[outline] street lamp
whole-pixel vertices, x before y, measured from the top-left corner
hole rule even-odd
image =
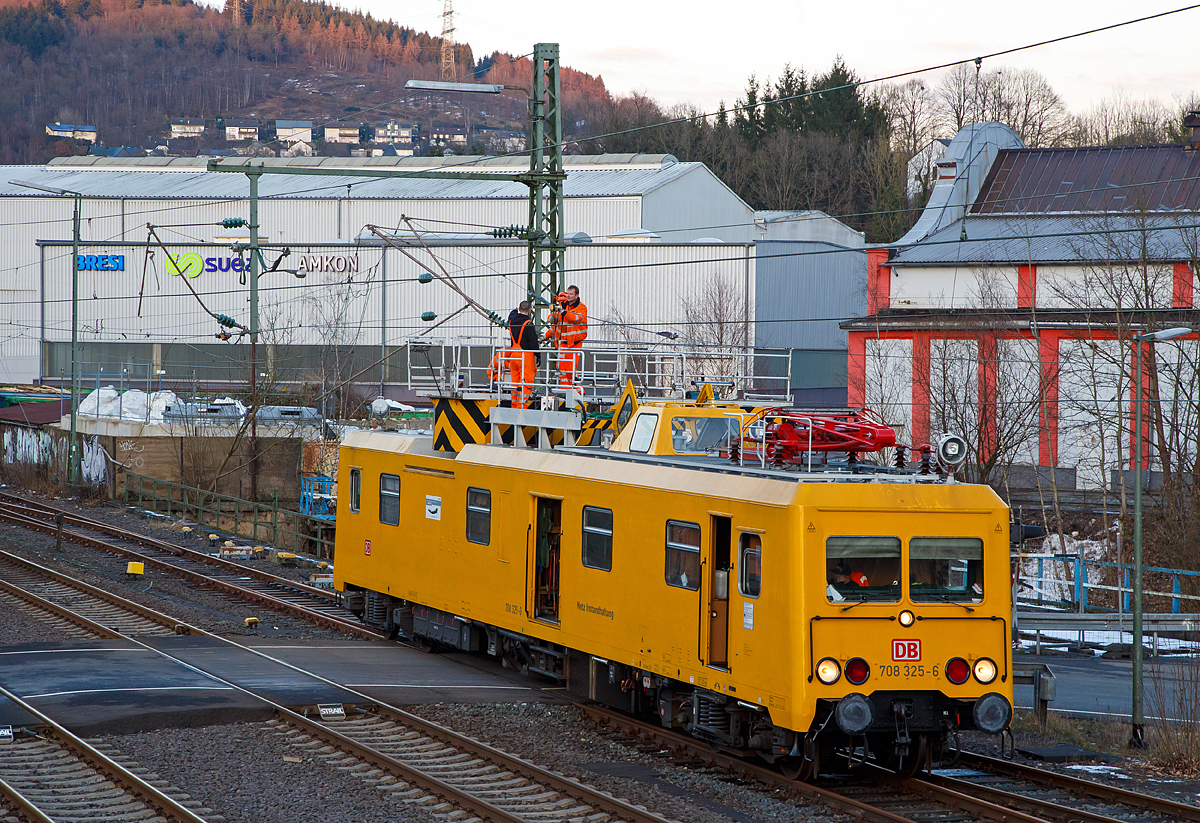
[[[1131,748],[1145,749],[1143,697],[1143,594],[1142,475],[1142,449],[1143,445],[1142,420],[1143,386],[1142,353],[1145,342],[1155,343],[1173,339],[1193,333],[1193,329],[1186,327],[1176,327],[1142,334],[1134,336],[1136,343],[1135,436],[1134,543],[1133,623],[1132,735],[1130,741]]]
[[[78,468],[77,433],[77,416],[79,383],[78,366],[78,279],[80,228],[81,193],[17,180],[10,180],[9,184],[61,196],[74,196],[72,276],[72,333],[71,356],[71,412],[70,439],[68,457],[68,481],[72,484],[76,483]]]

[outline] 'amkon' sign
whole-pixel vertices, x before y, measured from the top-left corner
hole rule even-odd
[[[300,254],[297,267],[297,272],[318,272],[357,273],[359,269],[359,261],[357,255],[343,254],[330,254],[322,255]]]

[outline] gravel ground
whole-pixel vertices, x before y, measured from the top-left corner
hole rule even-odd
[[[641,804],[666,817],[693,823],[722,823],[726,821],[839,821],[852,819],[802,799],[790,800],[780,792],[752,787],[707,768],[679,766],[672,759],[622,738],[599,730],[574,707],[525,703],[480,705],[434,704],[406,707],[409,711],[547,768],[560,772],[634,803]],[[632,779],[599,773],[600,769],[638,775]]]
[[[4,524],[0,529],[0,548],[38,563],[73,576],[213,633],[229,637],[253,635],[306,640],[348,639],[354,638],[216,591],[199,588],[167,572],[148,567],[144,576],[130,580],[125,574],[127,559],[64,541],[62,551],[55,551],[55,538]],[[207,541],[185,538],[177,522],[161,518],[143,517],[127,508],[110,505],[81,506],[73,501],[41,498],[45,502],[120,527],[145,533],[200,550],[207,547]],[[307,576],[316,568],[282,567],[268,561],[251,561],[247,563],[280,576],[307,582]],[[5,643],[43,641],[60,639],[27,625],[14,628]],[[260,620],[257,630],[249,630],[244,625],[249,616]]]
[[[131,735],[96,738],[136,761],[141,769],[153,771],[231,823],[327,823],[332,820],[348,823],[393,823],[398,820],[427,823],[437,820],[432,813],[406,803],[347,771],[286,742],[270,724],[242,724],[200,729],[169,729]],[[288,761],[283,758],[300,758],[301,762]]]

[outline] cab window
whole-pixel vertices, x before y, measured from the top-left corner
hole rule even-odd
[[[360,511],[361,493],[361,470],[356,468],[351,470],[350,474],[349,493],[349,508],[352,513],[357,513]]]
[[[667,585],[693,590],[698,590],[700,577],[700,528],[698,524],[671,520],[667,522],[666,539],[666,567],[665,574]]]
[[[676,416],[670,419],[673,451],[680,454],[695,453],[702,453],[726,444],[728,440],[736,431],[736,419],[729,417]]]
[[[915,602],[943,601],[958,602],[980,602],[983,597],[983,540],[975,537],[914,537],[909,542],[910,570],[910,597]]]
[[[612,509],[585,506],[583,510],[582,541],[582,562],[585,567],[607,571],[612,570],[613,518]]]
[[[830,536],[826,541],[826,561],[827,597],[832,602],[853,601],[897,602],[900,598],[901,542],[896,536]]]
[[[489,490],[468,487],[467,494],[466,535],[469,542],[487,545],[490,541],[490,534],[491,494]]]
[[[381,523],[393,525],[399,525],[400,497],[400,479],[398,475],[386,474],[381,474],[380,481],[379,518]]]
[[[629,450],[632,452],[647,453],[653,444],[653,438],[658,420],[658,414],[642,413],[635,418],[633,431],[630,439]]]
[[[754,598],[758,598],[761,591],[761,574],[762,554],[761,539],[758,534],[750,533],[742,533],[739,540],[740,568],[739,578],[740,582],[740,590],[743,596]]]

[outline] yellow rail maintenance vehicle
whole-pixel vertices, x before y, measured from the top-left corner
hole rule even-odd
[[[349,493],[339,494],[335,584],[364,621],[427,644],[496,656],[515,668],[563,681],[570,693],[678,728],[719,748],[778,763],[787,774],[810,776],[838,749],[870,758],[901,773],[912,773],[942,756],[960,730],[1006,733],[1012,716],[1011,608],[1008,509],[989,487],[955,482],[953,471],[965,455],[965,443],[949,436],[915,468],[908,465],[891,429],[854,412],[835,415],[747,408],[702,399],[695,403],[617,404],[620,433],[609,447],[568,445],[538,448],[466,442],[458,452],[436,450],[431,439],[380,432],[351,433],[341,447],[339,474]],[[491,408],[492,423],[543,427],[556,412]],[[897,467],[861,462],[861,455],[894,447]]]

